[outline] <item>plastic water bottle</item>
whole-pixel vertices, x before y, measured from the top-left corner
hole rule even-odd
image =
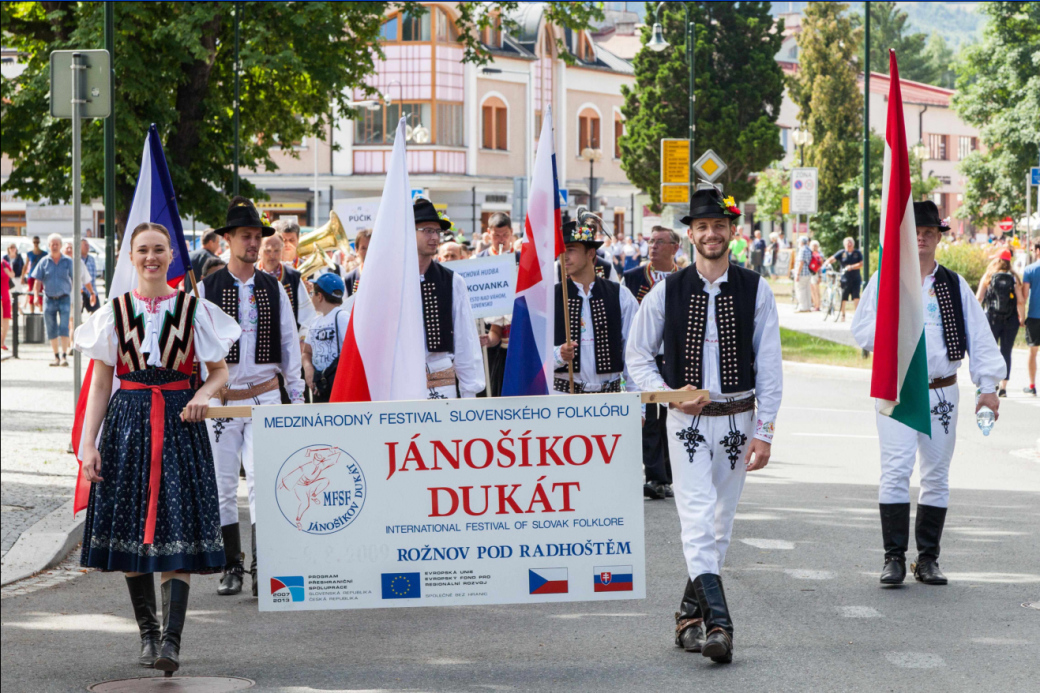
[[[977,413],[977,423],[984,436],[988,436],[993,428],[995,421],[995,414],[988,406],[982,406]]]

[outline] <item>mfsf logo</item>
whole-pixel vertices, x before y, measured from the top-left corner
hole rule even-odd
[[[359,463],[350,454],[335,446],[313,445],[294,452],[283,464],[277,476],[276,499],[283,517],[300,531],[320,535],[335,533],[352,523],[362,510],[367,494],[365,478]]]

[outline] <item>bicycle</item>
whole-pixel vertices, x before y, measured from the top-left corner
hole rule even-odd
[[[833,315],[836,322],[840,313],[841,299],[842,290],[841,287],[841,275],[844,275],[844,268],[841,272],[827,271],[824,277],[824,292],[821,303],[821,309],[824,313],[823,318],[825,321]]]

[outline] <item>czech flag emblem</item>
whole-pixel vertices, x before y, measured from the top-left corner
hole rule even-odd
[[[568,573],[567,568],[540,568],[529,570],[529,591],[531,595],[554,594],[568,594]]]

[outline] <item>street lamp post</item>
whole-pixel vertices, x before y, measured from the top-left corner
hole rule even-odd
[[[601,160],[603,152],[599,149],[595,149],[587,147],[582,150],[581,155],[582,159],[589,162],[589,212],[596,212],[595,195],[595,190],[594,167],[595,163]]]
[[[692,194],[696,187],[694,166],[695,158],[695,58],[696,25],[691,13],[694,3],[683,3],[686,18],[685,31],[685,41],[686,55],[689,67],[688,82],[689,96],[688,119],[688,163],[689,167],[688,176],[688,197],[692,198]],[[664,37],[663,28],[660,22],[661,12],[665,2],[660,2],[656,9],[652,37],[647,46],[655,52],[662,52],[670,45]]]

